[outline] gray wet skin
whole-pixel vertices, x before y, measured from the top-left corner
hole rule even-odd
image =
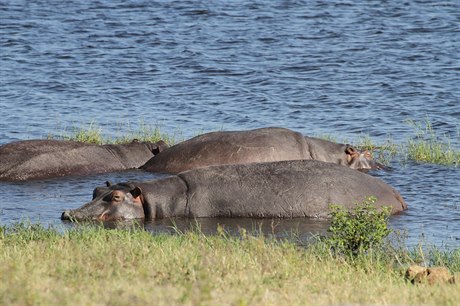
[[[92,201],[77,209],[63,212],[62,219],[90,219],[109,220],[139,218],[152,219],[171,217],[236,217],[281,218],[304,217],[329,218],[329,204],[339,204],[349,209],[371,196],[377,197],[376,207],[390,206],[393,214],[406,210],[407,206],[398,192],[381,180],[365,173],[335,164],[311,160],[280,161],[278,162],[239,164],[204,167],[183,172],[177,175],[151,181],[123,183],[95,189]],[[114,190],[118,198],[114,200]]]
[[[155,143],[134,141],[130,143],[122,144],[98,145],[72,141],[56,140],[27,140],[14,142],[0,146],[0,181],[23,181],[37,179],[44,179],[74,175],[87,175],[118,171],[137,168],[168,146],[162,141]]]
[[[339,164],[355,169],[376,169],[382,166],[374,161],[370,152],[366,151],[361,152],[350,145],[337,143],[312,137],[306,137],[297,132],[283,128],[271,127],[245,131],[227,131],[207,133],[177,144],[150,159],[141,169],[153,172],[177,173],[187,170],[211,165],[234,164],[256,162],[268,162],[286,160],[310,159]]]

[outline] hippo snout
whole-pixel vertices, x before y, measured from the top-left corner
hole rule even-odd
[[[89,217],[85,215],[83,215],[78,209],[76,210],[67,210],[63,212],[61,216],[61,220],[66,220],[74,222],[77,221],[88,221],[92,219],[97,219],[95,218]]]

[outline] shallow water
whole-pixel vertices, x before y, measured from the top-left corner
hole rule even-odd
[[[187,138],[206,131],[245,129],[268,126],[283,126],[310,135],[332,135],[338,139],[355,140],[364,132],[377,142],[389,139],[402,144],[414,135],[414,129],[404,122],[409,119],[419,121],[428,118],[439,133],[449,135],[455,148],[459,148],[460,106],[460,1],[180,1],[18,1],[0,1],[0,144],[20,139],[43,138],[50,134],[58,135],[91,122],[99,124],[107,136],[116,137],[136,128],[140,123],[160,124],[163,132]],[[399,190],[411,207],[407,212],[391,219],[393,227],[407,231],[409,244],[415,244],[421,239],[437,245],[460,246],[460,169],[433,165],[392,162],[393,171],[374,173]],[[0,183],[0,222],[4,224],[27,218],[47,224],[61,224],[59,217],[62,210],[77,207],[90,199],[93,188],[108,179],[115,181],[148,178],[154,175],[135,171],[126,173],[15,184]],[[304,232],[324,230],[324,222],[300,219],[298,228]],[[228,226],[253,226],[254,220],[227,221]],[[294,228],[293,220],[280,220],[279,227]],[[218,220],[208,220],[209,228],[214,228]],[[160,228],[166,223],[157,221],[151,228]]]

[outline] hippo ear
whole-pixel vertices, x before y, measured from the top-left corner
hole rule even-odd
[[[105,183],[107,188],[108,187],[112,186],[112,183],[110,181],[106,181]]]
[[[346,144],[345,153],[349,155],[353,155],[357,153],[357,151],[354,147],[349,144]]]
[[[160,153],[160,148],[158,147],[156,147],[151,150],[154,156],[155,155],[156,155]]]
[[[352,146],[348,144],[346,144],[346,147],[344,152],[346,153],[347,162],[349,163],[359,155],[359,152]]]
[[[129,191],[134,198],[135,198],[139,197],[142,193],[142,191],[139,187],[135,187],[135,188]]]
[[[169,147],[162,139],[154,144],[155,147],[151,150],[154,155],[156,155],[163,151]]]

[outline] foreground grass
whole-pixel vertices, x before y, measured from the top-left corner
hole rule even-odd
[[[370,253],[356,258],[351,262],[335,257],[319,242],[304,249],[289,241],[275,241],[267,238],[250,236],[232,237],[225,234],[214,236],[205,236],[198,231],[174,235],[153,235],[141,229],[123,230],[108,230],[98,227],[84,227],[63,232],[37,225],[21,224],[0,229],[0,305],[94,305],[98,304],[123,305],[305,305],[335,304],[412,304],[455,305],[460,299],[459,285],[423,285],[415,286],[405,281],[401,274],[405,267],[421,256],[402,251]],[[448,253],[438,251],[432,258],[432,264],[445,264],[454,272],[460,271],[460,250]]]

